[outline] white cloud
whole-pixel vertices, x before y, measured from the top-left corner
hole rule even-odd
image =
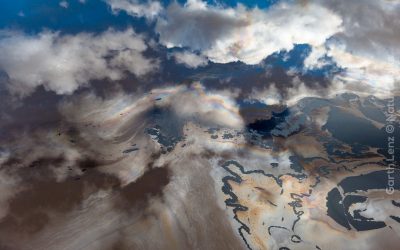
[[[285,3],[279,4],[267,10],[253,9],[247,9],[240,4],[235,8],[228,8],[224,9],[218,6],[211,6],[199,0],[190,0],[183,6],[173,2],[167,9],[165,19],[158,19],[156,30],[160,35],[160,42],[168,47],[188,47],[194,50],[199,50],[213,62],[226,63],[240,60],[248,64],[256,64],[269,55],[279,50],[290,50],[294,44],[305,43],[315,46],[322,46],[329,37],[341,30],[341,18],[331,11],[319,5],[311,4],[305,7],[298,4],[289,4]]]
[[[317,47],[313,47],[310,53],[304,62],[304,66],[309,69],[316,68],[320,68],[326,65],[327,63],[325,59],[324,61],[324,57],[326,54],[326,50],[325,46],[321,46]]]
[[[130,15],[137,17],[145,17],[150,19],[155,17],[160,13],[162,9],[162,5],[157,1],[152,1],[150,0],[145,3],[142,3],[137,0],[105,0],[107,4],[109,4],[113,12],[116,13],[119,11],[124,11],[128,13]]]
[[[98,35],[87,33],[80,33],[76,35],[62,35],[56,32],[44,31],[35,36],[19,33],[2,31],[0,35],[0,52],[0,68],[6,72],[9,78],[10,89],[17,94],[24,95],[28,94],[40,85],[59,94],[70,94],[82,85],[87,84],[90,80],[107,78],[113,80],[122,79],[127,71],[141,77],[158,66],[154,61],[144,57],[142,53],[146,50],[147,46],[141,36],[136,34],[131,28],[124,31],[117,31],[110,29]]]
[[[386,60],[379,60],[379,58],[373,58],[366,56],[362,56],[349,52],[344,48],[340,46],[332,45],[327,52],[327,55],[333,58],[337,64],[346,69],[346,71],[340,77],[347,82],[356,82],[360,85],[364,85],[374,89],[375,94],[377,90],[389,92],[399,87],[400,77],[400,66],[395,63],[392,63]]]
[[[197,54],[186,51],[184,52],[178,52],[172,53],[172,55],[175,59],[176,62],[180,64],[184,64],[187,67],[192,68],[196,68],[202,66],[204,66],[208,64],[208,60],[204,56],[198,55]]]
[[[178,116],[187,119],[192,119],[199,123],[209,126],[213,126],[217,125],[232,128],[243,128],[243,121],[239,113],[238,107],[234,99],[231,97],[236,94],[228,92],[207,92],[203,86],[199,83],[195,83],[189,88],[178,88],[180,92],[176,92],[175,95],[172,95],[168,98],[164,98],[162,104],[173,107],[172,108]]]
[[[59,5],[64,8],[68,8],[69,7],[69,3],[68,2],[64,0],[64,1],[59,2]]]
[[[308,66],[315,67],[319,67],[320,58],[326,55],[332,57],[337,64],[345,69],[342,79],[347,82],[358,82],[359,85],[363,85],[376,90],[392,90],[399,87],[400,77],[400,37],[400,22],[398,17],[400,16],[400,1],[383,1],[369,0],[363,1],[363,4],[356,0],[334,0],[330,1],[319,1],[324,5],[340,16],[343,21],[343,30],[333,36],[332,40],[328,42],[325,51],[319,50],[314,52],[307,58]]]

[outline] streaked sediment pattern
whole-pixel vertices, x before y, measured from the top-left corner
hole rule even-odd
[[[337,250],[400,250],[400,0],[101,0],[12,0],[0,2],[0,250],[308,250],[312,249]]]
[[[109,100],[101,100],[90,94],[75,97],[59,106],[65,122],[50,131],[36,130],[29,135],[20,135],[25,144],[4,144],[2,152],[2,184],[1,243],[8,249],[44,248],[49,249],[107,249],[111,248],[168,249],[287,249],[358,249],[362,238],[366,248],[375,249],[379,246],[394,247],[399,229],[399,187],[396,183],[393,195],[386,195],[385,138],[380,138],[384,120],[379,119],[384,111],[377,98],[364,98],[344,95],[331,99],[305,98],[292,106],[268,106],[256,101],[237,104],[227,94],[207,92],[199,84],[191,86],[152,90],[150,95],[139,97],[119,95]],[[381,144],[378,140],[349,136],[362,129],[375,133],[368,138],[383,139]],[[339,116],[347,118],[347,128],[337,129]],[[383,241],[382,235],[391,235],[392,241]]]

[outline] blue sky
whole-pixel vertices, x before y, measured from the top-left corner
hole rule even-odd
[[[144,31],[148,30],[144,18],[136,18],[128,15],[122,11],[117,15],[113,15],[109,7],[104,0],[88,0],[84,3],[81,3],[77,0],[68,0],[69,7],[67,9],[60,6],[60,1],[40,0],[25,0],[17,1],[1,0],[2,11],[0,17],[0,28],[19,29],[29,33],[34,33],[46,29],[58,30],[65,33],[74,33],[83,31],[98,32],[102,31],[110,27],[119,28],[124,28],[134,24],[136,31]],[[279,0],[267,0],[263,1],[255,0],[238,1],[230,0],[218,1],[219,4],[233,7],[240,3],[251,8],[256,6],[260,8],[267,8]],[[162,4],[166,6],[172,1],[164,0]],[[217,3],[214,1],[207,1],[211,5]],[[186,1],[177,1],[182,4]]]

